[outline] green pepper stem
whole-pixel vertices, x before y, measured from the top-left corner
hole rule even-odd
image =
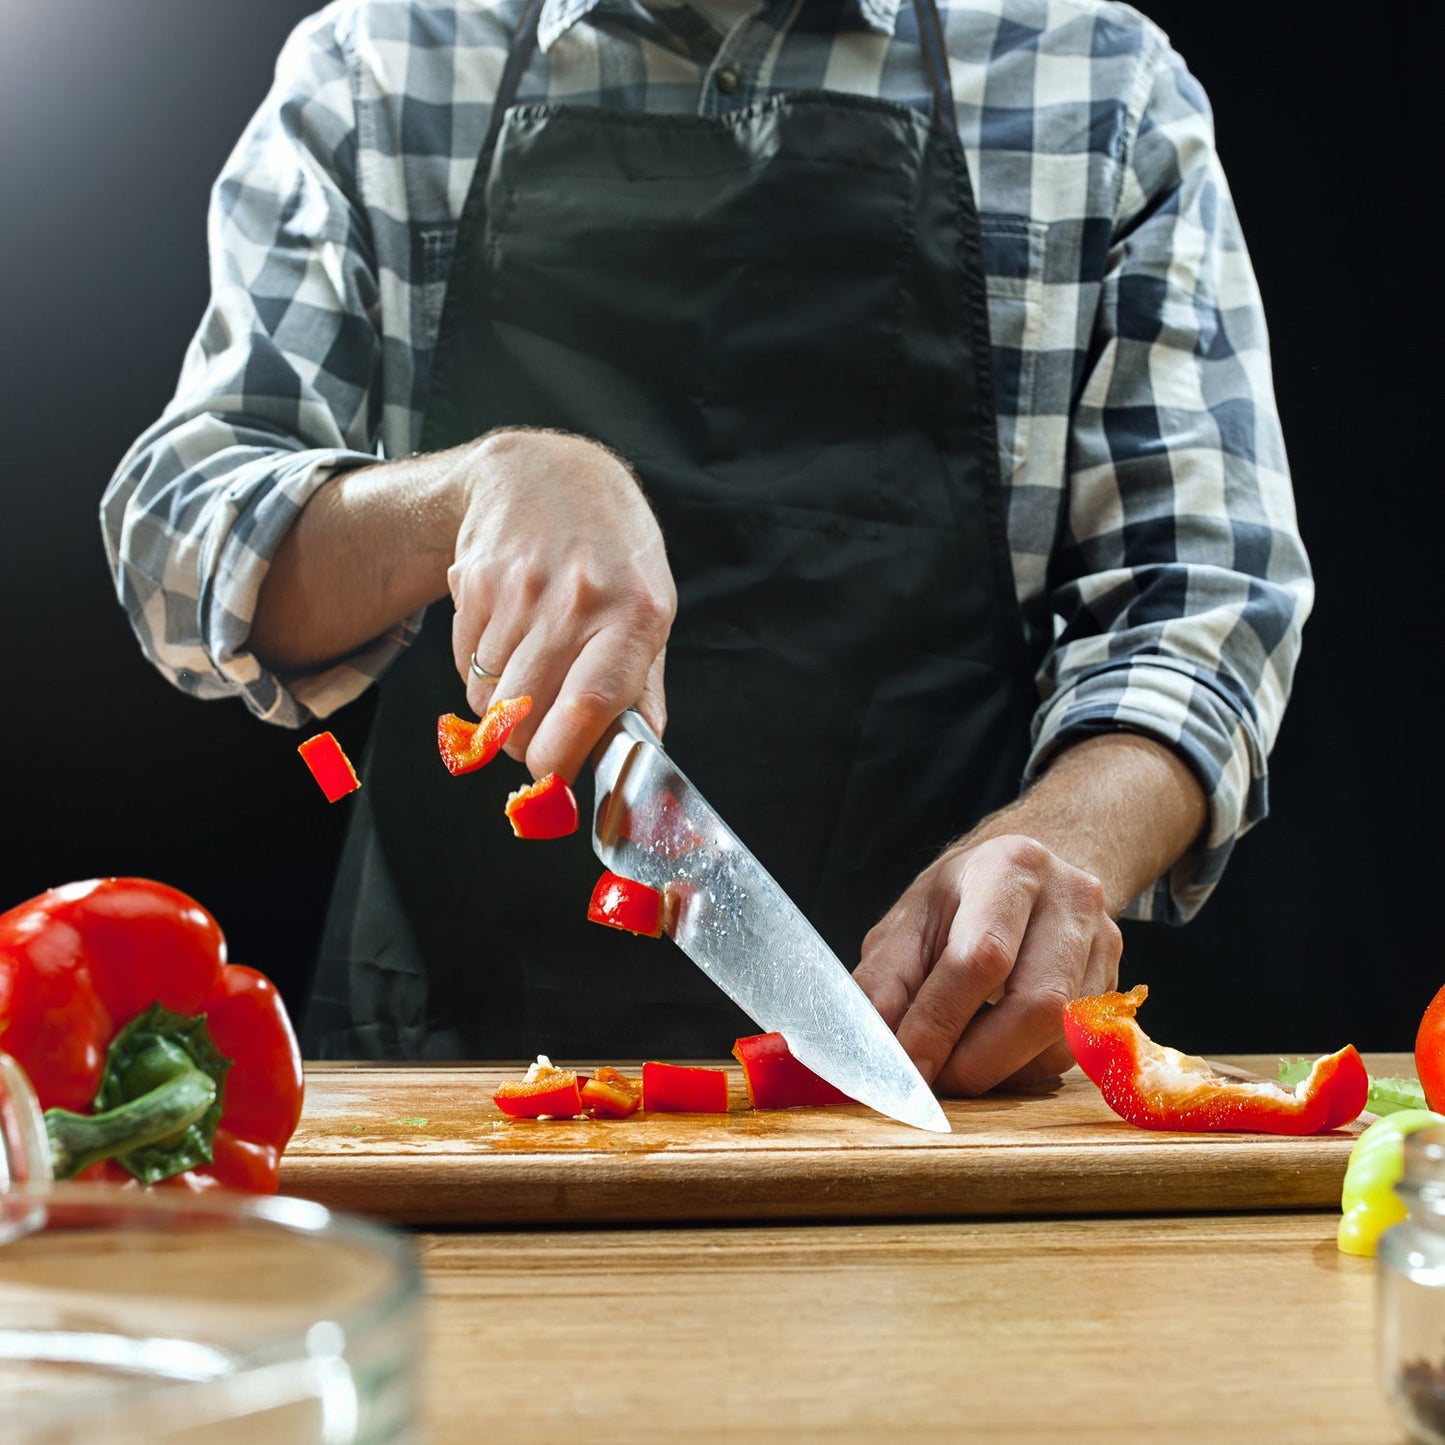
[[[68,1179],[100,1161],[132,1153],[139,1148],[172,1140],[202,1118],[218,1099],[218,1083],[203,1070],[191,1065],[153,1089],[100,1114],[84,1115],[57,1108],[46,1111],[45,1118],[55,1178]]]

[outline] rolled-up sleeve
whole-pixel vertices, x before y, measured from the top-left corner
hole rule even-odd
[[[1268,811],[1268,760],[1288,698],[1314,589],[1300,534],[1274,395],[1266,327],[1256,280],[1216,149],[1208,101],[1176,55],[1162,45],[1141,92],[1140,118],[1121,189],[1113,244],[1072,426],[1065,531],[1050,574],[1050,602],[1057,621],[1046,698],[1036,718],[1031,777],[1068,741],[1121,728],[1153,736],[1176,749],[1192,767],[1209,796],[1209,822],[1199,844],[1129,910],[1131,916],[1181,922],[1194,915],[1218,882],[1237,839]]]
[[[176,393],[161,418],[132,445],[106,488],[101,507],[102,534],[117,590],[146,655],[177,687],[202,698],[240,696],[259,717],[290,727],[330,712],[358,695],[415,632],[415,618],[333,666],[285,678],[267,670],[246,647],[259,589],[279,543],[303,506],[338,470],[377,460],[380,339],[376,271],[358,187],[353,103],[344,52],[324,13],[298,27],[279,58],[273,87],[213,187],[208,229],[211,301],[184,361]]]

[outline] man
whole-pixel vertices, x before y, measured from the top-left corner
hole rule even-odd
[[[621,0],[356,0],[302,24],[214,193],[212,299],[170,408],[121,462],[102,509],[120,592],[149,656],[179,685],[203,697],[240,695],[260,717],[297,727],[378,686],[380,696],[305,1032],[309,1053],[387,1057],[716,1054],[752,1025],[670,950],[587,926],[581,916],[597,865],[585,846],[516,844],[498,817],[516,770],[451,779],[431,751],[437,714],[527,692],[535,705],[507,747],[529,772],[577,778],[606,723],[634,704],[846,961],[938,1092],[973,1093],[1063,1068],[1060,1004],[1117,981],[1121,914],[1183,922],[1209,896],[1237,836],[1265,813],[1266,772],[1312,597],[1272,398],[1264,320],[1199,89],[1156,28],[1123,5],[1007,0],[935,10],[930,0],[768,0],[729,8]]]

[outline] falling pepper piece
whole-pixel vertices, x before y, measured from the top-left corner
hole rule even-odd
[[[1369,1084],[1363,1061],[1352,1045],[1316,1060],[1306,1078],[1294,1087],[1272,1080],[1238,1080],[1217,1074],[1204,1059],[1158,1045],[1141,1030],[1133,1017],[1148,995],[1142,983],[1124,993],[1113,991],[1074,1000],[1063,1009],[1064,1033],[1073,1056],[1116,1114],[1138,1127],[1192,1132],[1235,1131],[1307,1136],[1341,1126],[1355,1119],[1365,1106]]]
[[[304,740],[297,749],[328,801],[333,803],[360,788],[361,784],[353,766],[335,736],[328,730]]]
[[[491,762],[501,750],[513,730],[530,712],[532,703],[530,694],[513,698],[496,699],[478,722],[471,722],[454,714],[444,714],[438,718],[438,745],[442,760],[450,773],[460,775],[474,771]]]
[[[603,872],[593,890],[587,913],[589,921],[627,931],[639,936],[660,937],[663,930],[663,902],[661,893],[647,884],[607,871]]]
[[[742,1066],[744,1082],[753,1108],[769,1109],[857,1102],[803,1064],[792,1054],[783,1035],[778,1031],[736,1039],[732,1052]]]
[[[550,839],[566,836],[577,831],[580,819],[576,797],[567,781],[557,773],[549,773],[540,779],[511,793],[506,802],[505,811],[516,836],[527,839]]]

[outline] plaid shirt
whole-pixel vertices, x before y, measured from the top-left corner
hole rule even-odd
[[[1296,523],[1257,287],[1215,149],[1207,99],[1159,30],[1130,8],[1102,0],[941,0],[960,130],[981,215],[1009,534],[1018,599],[1042,652],[1031,777],[1066,739],[1113,728],[1135,729],[1177,747],[1207,786],[1212,810],[1206,838],[1130,913],[1178,921],[1193,914],[1219,878],[1236,837],[1266,813],[1266,765],[1288,694],[1314,589]],[[213,294],[168,409],[123,458],[101,505],[105,541],[121,597],[148,657],[180,687],[202,698],[240,695],[261,718],[297,727],[357,696],[416,634],[419,615],[330,669],[278,678],[246,650],[249,624],[268,561],[297,512],[337,468],[413,453],[453,242],[522,0],[341,0],[299,25],[279,60],[274,86],[215,184],[209,230]],[[914,8],[897,0],[759,0],[721,35],[703,11],[676,0],[545,0],[535,51],[517,99],[717,115],[781,90],[821,87],[928,105]]]

